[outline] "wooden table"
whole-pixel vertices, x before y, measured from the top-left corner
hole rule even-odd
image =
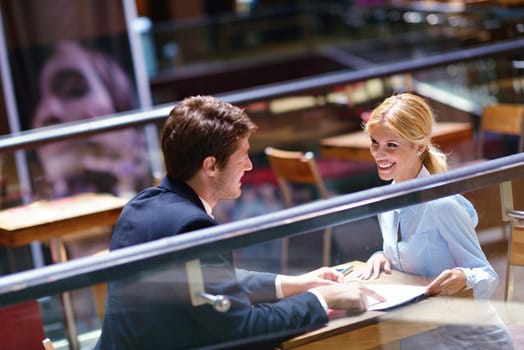
[[[111,226],[115,224],[127,199],[121,198],[106,194],[87,193],[49,201],[39,201],[23,206],[15,207],[0,211],[0,244],[12,247],[26,245],[34,241],[43,241],[62,237],[69,234],[75,233],[97,227]]]
[[[325,138],[320,141],[320,153],[322,157],[329,158],[334,158],[359,161],[373,161],[370,151],[370,146],[371,142],[369,136],[363,131],[357,131],[341,135]],[[438,122],[435,126],[432,138],[432,142],[444,149],[456,144],[473,139],[473,127],[471,123],[467,122]]]
[[[451,298],[438,297],[434,298],[428,298],[414,304],[410,304],[391,311],[367,311],[358,315],[345,314],[332,319],[326,326],[288,340],[281,344],[281,349],[292,349],[296,348],[301,350],[314,349],[368,349],[395,342],[400,339],[426,331],[442,325],[442,323],[431,320],[427,322],[409,322],[408,318],[396,319],[389,316],[404,308],[408,309],[423,304],[427,304],[438,298],[444,304],[444,300],[455,299],[471,299],[472,293],[469,288]],[[383,274],[377,279],[371,279],[363,283],[400,284],[424,286],[429,283],[430,279],[393,270],[391,274]],[[357,272],[365,266],[365,262],[356,261],[351,262],[355,267],[353,272],[346,276],[345,282],[355,281]],[[426,314],[426,318],[432,316]]]
[[[501,302],[450,297],[433,297],[414,304],[409,305],[376,317],[367,324],[363,324],[353,329],[348,329],[337,334],[320,337],[311,341],[293,345],[290,340],[284,344],[284,349],[293,348],[297,350],[335,350],[342,349],[346,350],[379,349],[419,349],[431,344],[433,348],[459,349],[484,349],[513,348],[496,343],[498,339],[487,331],[482,331],[482,327],[507,327],[513,335],[520,337],[524,328],[524,306],[520,303],[515,303],[510,306]],[[503,336],[506,342],[511,342],[506,332]],[[464,340],[474,343],[464,347]]]
[[[39,201],[23,206],[15,207],[0,211],[0,244],[11,247],[16,247],[29,244],[33,241],[45,241],[49,240],[56,253],[56,263],[67,260],[62,238],[65,236],[99,227],[107,227],[115,224],[127,199],[107,194],[86,193],[49,201]],[[76,326],[70,293],[66,292],[62,296],[68,338],[72,349],[79,349]]]

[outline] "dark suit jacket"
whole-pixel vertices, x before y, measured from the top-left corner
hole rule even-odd
[[[223,313],[215,311],[210,305],[191,306],[185,269],[170,262],[164,267],[140,271],[126,280],[109,281],[105,318],[101,335],[96,349],[184,349],[211,346],[232,341],[280,339],[326,324],[328,319],[319,301],[313,294],[308,292],[277,301],[275,289],[275,274],[235,269],[231,253],[217,252],[201,259],[202,269],[206,293],[226,295],[231,301],[230,311]],[[110,248],[112,250],[212,226],[217,224],[205,211],[201,201],[193,190],[184,183],[171,181],[166,177],[159,187],[147,189],[136,195],[124,208],[114,230]]]

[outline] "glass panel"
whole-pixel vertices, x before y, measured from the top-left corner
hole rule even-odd
[[[280,194],[263,152],[264,147],[280,140],[278,131],[293,127],[309,136],[300,139],[300,133],[292,131],[294,148],[309,148],[320,158],[319,139],[332,134],[360,130],[367,113],[377,102],[395,91],[405,89],[409,82],[408,75],[393,75],[379,79],[333,87],[313,97],[300,95],[298,101],[307,103],[300,112],[279,109],[272,114],[269,106],[273,99],[263,99],[245,104],[260,128],[260,136],[269,129],[270,138],[253,139],[252,159],[255,169],[245,175],[243,195],[238,201],[222,201],[215,213],[218,222],[231,225],[227,234],[234,235],[234,248],[222,249],[230,237],[223,236],[223,240],[209,245],[199,235],[196,244],[202,245],[192,258],[199,257],[202,261],[218,254],[231,254],[236,267],[277,273],[282,272],[283,236],[290,238],[286,268],[289,274],[300,274],[322,266],[323,232],[328,225],[332,231],[330,266],[351,262],[355,265],[352,275],[358,273],[359,262],[363,262],[383,247],[380,229],[369,202],[359,202],[356,206],[360,214],[357,219],[347,219],[340,213],[331,215],[329,221],[317,218],[315,209],[299,217],[303,222],[281,222],[270,228],[274,218],[261,215],[282,215],[319,203],[317,193],[308,186],[294,188],[300,206],[284,212]],[[124,284],[123,292],[133,301],[114,312],[141,312],[166,313],[168,329],[155,327],[159,340],[177,330],[183,330],[189,341],[201,339],[227,327],[218,312],[194,320],[203,336],[194,337],[195,327],[189,329],[187,320],[200,313],[196,308],[212,308],[208,305],[193,307],[188,300],[186,269],[180,265],[174,266],[173,259],[185,259],[184,251],[173,253],[172,241],[168,239],[125,252],[113,252],[102,257],[87,257],[106,247],[112,231],[108,227],[98,236],[87,238],[81,235],[66,242],[66,250],[74,260],[63,264],[54,264],[59,248],[48,242],[48,237],[42,239],[46,268],[26,272],[35,274],[29,281],[36,280],[46,272],[70,266],[87,268],[68,271],[76,280],[58,286],[52,276],[43,283],[42,289],[35,289],[23,298],[38,300],[45,334],[50,337],[59,349],[69,347],[69,334],[61,294],[44,295],[57,288],[71,292],[75,326],[81,348],[90,349],[98,339],[102,325],[100,310],[105,291],[97,284],[107,278],[111,284]],[[410,332],[402,335],[401,345],[423,344],[441,341],[466,341],[482,339],[486,344],[494,340],[502,348],[507,340],[505,327],[493,329],[491,321],[503,322],[516,341],[520,339],[524,322],[522,318],[521,270],[516,270],[514,303],[503,303],[506,270],[508,225],[499,217],[498,182],[478,190],[464,190],[458,184],[453,193],[461,193],[473,203],[479,216],[477,235],[484,251],[500,278],[490,303],[482,307],[468,299],[430,299],[384,314],[368,314],[378,328],[372,329],[361,327],[362,331],[374,332],[372,337],[367,333],[365,339],[379,339],[369,347],[379,347],[381,342],[391,346],[399,344],[389,337],[391,320],[403,323]],[[478,126],[480,106],[491,101],[510,102],[520,99],[521,61],[520,55],[506,55],[448,65],[415,72],[410,76],[417,91],[426,92],[442,120],[466,120]],[[377,190],[370,202],[392,188],[377,179],[375,165],[370,162],[357,165],[349,161],[319,159],[333,200],[339,200],[348,193],[359,197],[365,189]],[[11,247],[5,243],[6,255],[2,254],[2,271],[5,276],[0,284],[25,275],[14,272],[28,269],[26,262],[31,260],[27,248]],[[491,151],[494,158],[515,153],[515,138],[492,139]],[[448,151],[460,163],[464,156],[472,156],[470,139],[465,145],[453,145]],[[307,134],[312,130],[319,132],[319,123],[327,119],[340,127],[327,133]],[[514,191],[515,208],[524,208],[519,189],[521,178],[516,177]],[[247,331],[232,337],[237,342],[261,340]],[[479,325],[480,317],[463,319],[457,316],[479,315],[473,311],[486,311],[489,320]],[[243,238],[244,226],[255,221],[257,233]],[[365,21],[377,21],[383,16],[392,17],[394,12],[378,11]],[[354,324],[338,332],[350,337],[357,334]],[[204,280],[216,280],[220,275],[205,269]],[[329,326],[351,321],[338,314]],[[18,292],[9,290],[1,299],[4,304],[14,305],[6,295]],[[376,30],[401,30],[404,24],[385,28],[377,26]],[[399,50],[394,52],[400,60],[412,54]],[[371,54],[363,51],[370,61],[378,61],[376,50]],[[452,95],[470,103],[463,105],[447,98]],[[422,201],[425,194],[398,199]],[[293,335],[270,332],[272,336],[288,339]],[[135,263],[115,271],[124,263],[136,259]],[[227,293],[218,288],[207,292],[214,294]],[[43,198],[36,191],[30,195],[34,200]],[[178,307],[189,316],[179,319]],[[420,25],[415,15],[411,20],[415,27]],[[379,206],[387,207],[389,202],[384,198]],[[220,338],[212,341],[215,346],[226,339]],[[299,333],[311,330],[296,326]],[[19,293],[25,292],[24,285],[18,285]],[[458,339],[455,335],[458,330],[465,337]],[[436,303],[438,312],[428,311]],[[157,253],[160,247],[172,252]],[[12,253],[18,249],[25,249],[23,254]],[[318,343],[327,348],[322,342],[331,340],[317,339]],[[449,309],[458,318],[450,318]],[[128,282],[139,284],[129,288]],[[35,315],[24,310],[23,315]],[[98,292],[102,292],[102,299],[97,298]],[[182,323],[178,329],[172,325]],[[43,189],[40,184],[34,188]]]
[[[438,4],[431,7],[423,3],[382,4],[378,6],[357,2],[290,4],[275,5],[259,3],[251,8],[249,13],[235,13],[224,11],[212,15],[190,18],[179,18],[169,21],[152,21],[147,43],[154,42],[158,70],[151,75],[152,94],[158,104],[196,94],[213,94],[341,70],[351,70],[388,62],[400,62],[407,59],[427,57],[433,54],[448,52],[522,36],[524,32],[522,8],[504,8],[493,5],[470,6],[459,3]],[[194,79],[200,79],[198,85]]]
[[[498,191],[498,184],[463,194],[471,200],[478,212],[480,221],[477,227],[477,236],[486,255],[499,277],[500,281],[489,302],[463,298],[434,297],[379,313],[364,314],[375,322],[355,326],[354,322],[364,316],[357,313],[332,314],[330,327],[339,327],[337,332],[315,337],[313,346],[326,346],[361,337],[365,342],[374,341],[376,347],[400,344],[409,348],[415,344],[479,344],[496,344],[504,349],[512,341],[518,341],[524,321],[521,316],[523,298],[521,294],[522,270],[515,270],[515,291],[512,303],[504,303],[504,284],[506,272],[508,227],[498,216],[500,204],[493,200],[499,195],[488,191]],[[153,323],[170,324],[168,328],[154,327],[155,338],[145,340],[150,344],[170,336],[177,330],[177,340],[192,332],[190,327],[179,335],[178,330],[187,328],[193,316],[200,330],[200,339],[213,336],[218,329],[225,333],[228,329],[216,326],[224,315],[215,310],[208,315],[210,305],[190,307],[187,283],[187,267],[169,262],[177,255],[168,255],[151,265],[144,260],[126,271],[123,279],[112,279],[113,290],[120,298],[111,301],[110,306],[115,317],[137,313],[136,325],[145,323],[149,316]],[[375,252],[382,249],[380,227],[374,216],[332,226],[332,250],[331,265],[353,263],[353,270],[345,277],[351,281],[363,268],[363,262]],[[108,311],[103,307],[107,289],[97,283],[90,283],[81,289],[64,286],[69,291],[78,339],[82,349],[92,348],[99,336],[102,323],[100,316]],[[289,236],[288,272],[293,275],[307,272],[322,266],[322,230],[314,230],[302,225],[301,233]],[[232,252],[235,266],[255,271],[280,272],[282,240],[267,240],[264,244],[248,245]],[[54,343],[58,349],[68,349],[68,340],[63,295],[40,296],[37,300],[44,332]],[[207,289],[217,282],[221,285],[229,280],[222,269],[204,267],[202,271]],[[377,280],[372,279],[366,283],[427,283],[431,280],[402,277],[395,271],[391,276],[383,275]],[[201,262],[208,261],[208,255],[229,254],[216,248],[210,248],[201,255]],[[237,346],[244,341],[256,341],[260,339],[235,333],[233,338]],[[264,337],[265,342],[293,338],[294,334],[275,334],[275,339]],[[205,290],[214,295],[231,293],[221,288]],[[119,261],[127,260],[116,252],[104,256]],[[522,177],[514,181],[514,193],[518,193]],[[197,283],[195,269],[190,272],[192,283]],[[283,233],[291,234],[285,224],[281,229]],[[192,335],[185,340],[189,342],[197,339]],[[520,205],[520,198],[516,197],[515,206]],[[37,316],[32,310],[30,320]],[[237,305],[238,299],[232,299],[233,305]],[[298,328],[299,334],[308,330]],[[201,312],[207,314],[206,318],[202,318]],[[369,337],[370,332],[374,332],[375,337]],[[215,338],[213,345],[219,344]]]

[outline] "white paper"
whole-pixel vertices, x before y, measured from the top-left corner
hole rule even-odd
[[[386,298],[386,301],[382,302],[372,297],[368,296],[368,310],[375,310],[373,311],[383,310],[407,303],[425,294],[426,286],[403,285],[395,284],[366,284],[366,287],[374,290],[379,294]]]

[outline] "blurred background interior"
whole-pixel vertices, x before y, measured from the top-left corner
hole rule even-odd
[[[524,2],[517,0],[354,0],[324,1],[302,0],[45,0],[0,0],[2,27],[0,134],[7,137],[19,132],[92,118],[111,117],[161,106],[170,106],[187,96],[207,94],[233,96],[238,93],[248,96],[242,104],[259,128],[251,141],[251,157],[255,168],[244,176],[242,198],[218,204],[215,215],[220,222],[226,223],[281,210],[285,206],[276,177],[263,150],[268,146],[313,153],[329,196],[351,193],[381,185],[372,162],[325,156],[319,147],[326,138],[360,130],[369,110],[392,93],[409,90],[424,96],[436,111],[438,122],[470,122],[474,135],[448,147],[450,164],[455,167],[473,159],[484,107],[493,104],[524,104],[524,54],[520,51],[444,64],[434,61],[433,66],[397,74],[384,73],[370,79],[333,84],[319,89],[278,91],[278,86],[345,74],[411,62],[412,66],[446,53],[456,53],[497,43],[504,43],[524,37]],[[162,163],[156,137],[161,122],[141,128],[131,128],[104,134],[0,153],[0,205],[3,210],[45,200],[64,198],[84,192],[108,193],[127,198],[162,176]],[[502,221],[496,186],[464,194],[474,202],[480,215],[479,238],[486,253],[502,280],[493,299],[504,300],[508,228]],[[365,260],[383,244],[376,219],[370,218],[333,228],[329,264],[336,264],[351,260]],[[46,240],[38,244],[15,247],[0,245],[0,274],[5,275],[56,262],[58,252]],[[321,232],[289,237],[287,272],[302,272],[322,265]],[[101,325],[91,287],[73,292],[75,320],[83,349],[91,348]],[[282,241],[274,240],[235,250],[235,257],[241,267],[282,272]],[[62,248],[69,259],[90,255],[106,248],[112,229],[98,227],[64,238]],[[57,296],[39,299],[45,332],[59,347],[67,348],[61,301]],[[492,159],[519,152],[519,135],[502,136],[491,133],[484,138],[483,157]],[[315,185],[294,185],[293,204],[310,202],[321,196]],[[522,277],[517,274],[514,300],[524,301]],[[515,207],[524,208],[522,196],[515,196]],[[514,193],[522,194],[522,181],[514,185]]]

